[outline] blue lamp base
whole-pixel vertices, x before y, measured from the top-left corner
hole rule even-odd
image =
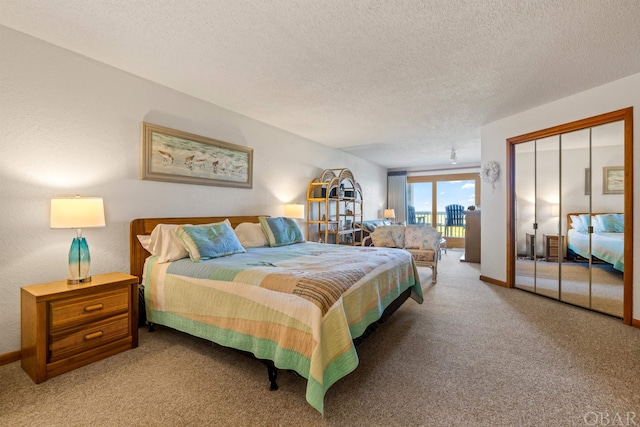
[[[90,255],[88,245],[84,237],[77,237],[73,239],[69,254],[69,262],[67,284],[77,284],[90,282],[91,278],[88,274],[90,266]]]

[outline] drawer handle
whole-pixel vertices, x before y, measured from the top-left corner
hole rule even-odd
[[[103,304],[99,303],[101,304],[97,304],[86,306],[84,307],[84,311],[89,313],[103,309]]]
[[[95,332],[87,334],[84,336],[84,340],[87,341],[94,339],[99,338],[103,336],[103,331],[99,331]]]

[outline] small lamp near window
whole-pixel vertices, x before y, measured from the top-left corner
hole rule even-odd
[[[82,235],[82,228],[99,227],[105,227],[105,217],[104,212],[103,199],[96,197],[77,197],[55,198],[51,199],[50,222],[50,228],[73,228],[77,230],[77,237],[74,238],[69,252],[69,262],[67,284],[74,284],[91,282],[91,278],[88,274],[90,266],[90,255],[88,245],[85,238]]]
[[[285,206],[285,217],[291,218],[294,219],[304,219],[305,217],[304,206],[303,204],[288,204],[286,205]]]
[[[393,209],[385,209],[383,213],[383,218],[392,220],[395,219],[395,210]]]

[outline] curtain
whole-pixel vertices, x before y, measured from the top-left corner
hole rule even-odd
[[[388,172],[387,201],[387,208],[394,209],[396,217],[395,221],[401,223],[405,223],[407,219],[406,188],[407,188],[407,171],[400,171],[398,172]]]

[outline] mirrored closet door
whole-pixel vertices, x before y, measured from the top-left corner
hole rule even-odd
[[[589,125],[569,127],[560,132],[540,132],[537,138],[529,139],[524,135],[517,141],[511,141],[511,171],[512,176],[510,222],[513,228],[509,232],[513,250],[511,286],[579,306],[622,318],[625,312],[624,303],[625,275],[624,271],[625,249],[625,204],[625,150],[626,136],[625,119]]]

